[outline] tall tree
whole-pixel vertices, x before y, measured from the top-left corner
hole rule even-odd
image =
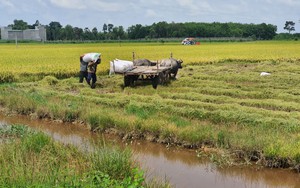
[[[75,35],[73,27],[70,25],[66,25],[64,29],[65,33],[65,39],[68,40],[74,40],[75,39]]]
[[[53,21],[51,22],[50,23],[48,27],[47,34],[47,39],[50,40],[58,40],[62,38],[60,38],[62,25],[59,22]]]
[[[41,25],[39,21],[40,20],[36,20],[35,24],[33,25],[37,26]]]
[[[98,31],[96,27],[95,26],[92,30],[93,36],[94,34],[95,39],[98,39]]]
[[[124,30],[123,26],[119,26],[117,30],[118,31],[117,34],[119,39],[125,39],[126,38],[126,34]]]
[[[163,38],[168,37],[168,23],[164,21],[162,22],[158,22],[157,24],[153,25],[155,30],[157,34],[158,39],[159,38]]]
[[[28,25],[28,23],[22,20],[19,20],[15,19],[14,22],[15,23],[11,25],[13,29],[18,30],[24,30],[29,28]]]
[[[104,24],[103,27],[103,32],[106,33],[107,33],[108,28],[107,24]]]
[[[75,40],[83,40],[83,29],[81,28],[75,27],[73,29],[74,33],[75,37],[74,35]]]
[[[108,24],[108,31],[109,33],[112,32],[114,25],[112,24]]]
[[[85,27],[84,31],[83,35],[84,33],[84,39],[87,40],[94,40],[95,38],[93,34],[88,27]]]
[[[28,25],[28,28],[31,29],[36,29],[34,28],[41,25],[39,21],[40,20],[36,20],[36,22],[34,24],[30,25]]]
[[[295,24],[293,21],[286,21],[284,29],[287,30],[288,30],[289,34],[291,31],[295,31],[295,26],[294,28]]]
[[[112,36],[111,34],[112,39],[124,39],[126,38],[125,33],[123,26],[118,26],[120,27],[114,27],[112,33],[111,32]]]

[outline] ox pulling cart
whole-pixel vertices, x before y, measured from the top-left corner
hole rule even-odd
[[[145,81],[150,80],[154,89],[156,89],[159,84],[165,84],[169,82],[172,74],[175,79],[178,69],[182,68],[181,64],[183,60],[177,60],[173,58],[171,52],[171,57],[167,59],[163,59],[159,61],[151,61],[147,59],[135,59],[135,56],[133,52],[133,61],[123,60],[116,59],[110,62],[110,75],[116,73],[123,74],[124,78],[124,87],[134,86],[136,81],[139,80]]]

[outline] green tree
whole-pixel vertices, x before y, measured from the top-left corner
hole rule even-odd
[[[83,34],[85,40],[94,40],[95,38],[93,34],[88,27],[85,27]]]
[[[64,29],[65,33],[65,39],[68,40],[74,40],[75,39],[75,35],[73,27],[70,25],[66,25]]]
[[[112,24],[108,24],[108,32],[111,33],[113,29],[114,25]]]
[[[77,40],[83,40],[83,29],[81,28],[75,27],[73,28],[74,34],[74,39]]]
[[[294,28],[295,24],[293,21],[286,21],[284,28],[286,31],[287,29],[290,34],[291,31],[295,31],[295,26]]]
[[[163,38],[168,37],[168,23],[164,21],[163,22],[159,22],[156,24],[152,26],[154,26],[154,30],[156,31],[158,39],[159,38]]]
[[[120,39],[125,39],[126,38],[126,34],[124,30],[123,26],[119,26],[118,29],[118,35]]]
[[[125,39],[126,37],[125,32],[123,26],[117,26],[119,27],[114,27],[112,33],[112,38],[115,39]]]
[[[108,28],[107,24],[104,24],[103,27],[103,29],[102,29],[104,33],[107,33]]]
[[[183,23],[177,23],[179,24],[172,22],[169,27],[169,30],[171,30],[167,33],[170,33],[170,37],[180,37],[184,36],[184,28],[182,24]]]
[[[149,38],[156,38],[157,36],[157,35],[153,27],[150,27],[149,32],[149,36],[148,34]]]
[[[54,21],[52,23],[51,21],[48,27],[46,27],[47,31],[47,39],[50,40],[60,40],[61,34],[62,25],[58,22]]]
[[[36,20],[36,22],[34,24],[30,25],[28,25],[28,28],[31,29],[36,29],[34,28],[41,25],[39,21],[40,20]]]
[[[137,24],[128,28],[128,37],[131,39],[140,39],[144,38],[149,35],[150,32],[149,27],[142,26],[141,24]]]
[[[272,26],[274,25],[268,24],[268,25],[264,23],[261,24],[257,26],[259,31],[260,31],[260,38],[265,40],[269,40],[273,39],[276,34],[277,28],[277,26]]]
[[[98,31],[96,27],[95,26],[92,30],[92,34],[93,34],[95,39],[98,39]]]
[[[24,30],[29,28],[28,25],[28,23],[22,20],[19,20],[15,19],[14,22],[15,23],[9,26],[12,26],[12,29],[17,30]]]

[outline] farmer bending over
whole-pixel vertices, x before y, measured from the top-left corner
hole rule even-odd
[[[85,62],[83,59],[84,55],[81,55],[80,58],[80,68],[79,79],[79,83],[83,83],[84,78],[87,82],[88,71],[87,73],[87,70],[88,62]]]
[[[101,63],[101,58],[99,55],[99,57],[96,61],[94,60],[89,62],[88,65],[88,72],[87,81],[90,86],[91,84],[91,88],[94,89],[96,85],[95,82],[96,84],[97,79],[96,75],[97,65]],[[91,82],[92,80],[92,84]]]

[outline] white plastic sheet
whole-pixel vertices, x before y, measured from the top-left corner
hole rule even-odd
[[[272,74],[267,72],[266,72],[262,72],[261,71],[260,76],[268,76]]]

